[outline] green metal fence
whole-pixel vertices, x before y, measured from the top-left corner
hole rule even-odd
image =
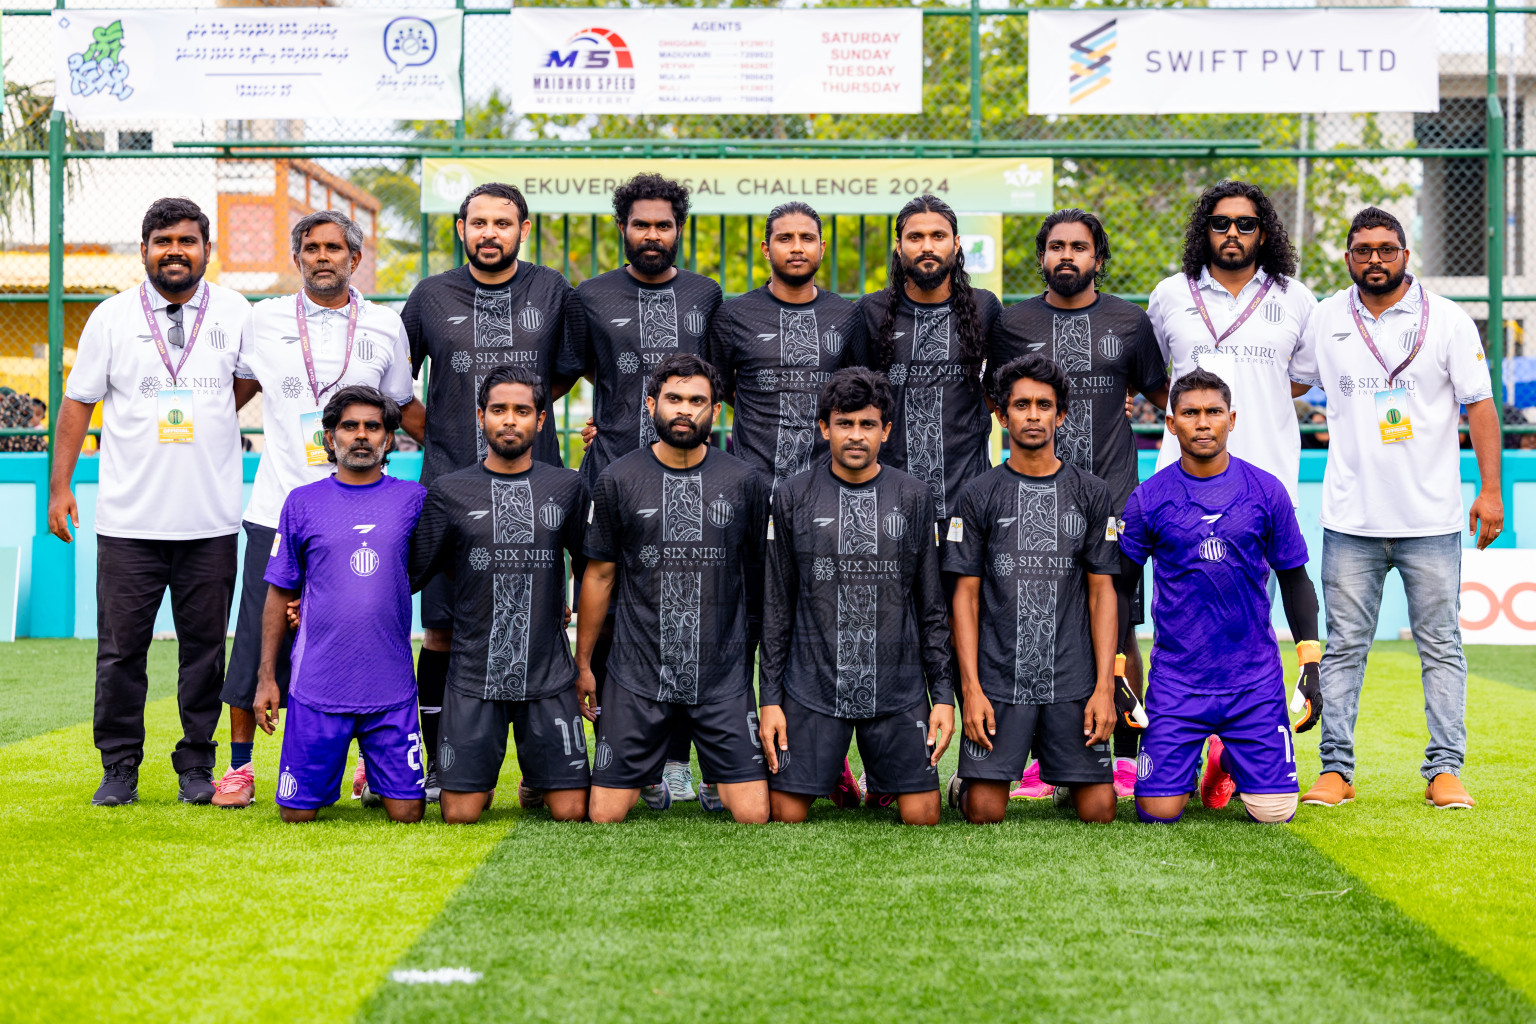
[[[1528,93],[1536,68],[1536,7],[1441,7],[1438,19],[1442,108],[1435,114],[1306,115],[1030,116],[1027,111],[1028,10],[965,6],[924,6],[924,112],[910,115],[548,116],[516,113],[499,83],[511,24],[506,11],[457,2],[466,11],[463,68],[466,116],[455,122],[184,121],[136,125],[71,123],[52,110],[51,7],[5,9],[0,17],[6,77],[0,184],[0,381],[33,365],[51,411],[59,406],[67,357],[93,303],[137,281],[138,217],[160,195],[189,194],[208,210],[277,161],[295,160],[378,200],[372,298],[401,302],[419,277],[449,268],[461,259],[450,219],[419,214],[423,156],[632,157],[638,171],[648,158],[725,156],[777,160],[803,156],[880,157],[1049,156],[1055,160],[1055,204],[1084,206],[1104,218],[1113,246],[1106,288],[1136,300],[1177,267],[1189,207],[1201,190],[1225,176],[1254,180],[1274,198],[1301,256],[1300,278],[1321,294],[1348,283],[1340,252],[1351,213],[1371,202],[1394,210],[1409,227],[1414,270],[1435,290],[1463,302],[1485,332],[1497,394],[1505,355],[1527,353],[1526,326],[1536,312],[1536,242],[1525,229]],[[711,215],[689,223],[681,256],[689,268],[717,277],[728,294],[742,292],[767,279],[756,248],[761,218]],[[620,265],[622,249],[611,219],[536,213],[536,229],[524,254],[579,281]],[[851,296],[884,286],[890,236],[888,217],[828,217],[829,251],[819,283]],[[1039,290],[1032,245],[1038,218],[1010,216],[1004,222],[1004,300],[1012,302]],[[276,275],[222,271],[220,280],[256,297],[281,288]],[[42,429],[0,424],[0,445],[39,442]],[[578,390],[560,415],[565,428],[580,427],[589,391]],[[239,242],[215,230],[215,264],[228,263]],[[247,430],[259,433],[259,406],[242,415]]]

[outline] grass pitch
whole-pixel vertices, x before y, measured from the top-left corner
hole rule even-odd
[[[822,802],[806,826],[737,827],[687,804],[659,815],[639,808],[625,826],[562,825],[508,806],[516,774],[504,773],[501,803],[478,828],[395,827],[345,801],[313,826],[282,826],[270,801],[278,743],[258,738],[259,805],[239,813],[177,805],[168,758],[175,732],[174,644],[156,643],[151,658],[150,736],[137,808],[93,809],[87,803],[100,774],[89,725],[93,644],[74,641],[22,641],[0,659],[0,878],[0,1020],[626,1020],[981,1020],[1536,1021],[1536,901],[1529,882],[1536,841],[1527,738],[1536,726],[1536,651],[1471,648],[1469,785],[1480,806],[1468,814],[1427,810],[1416,771],[1425,738],[1416,659],[1409,644],[1381,644],[1373,651],[1359,724],[1360,800],[1340,810],[1303,809],[1292,826],[1263,828],[1241,820],[1241,811],[1193,811],[1175,828],[1139,826],[1127,801],[1115,826],[1087,827],[1045,803],[1016,801],[1001,827],[972,828],[949,814],[936,830],[901,829],[887,813],[841,812]],[[474,984],[401,984],[393,971],[462,967],[481,976]],[[1298,743],[1304,785],[1316,774],[1315,732]]]

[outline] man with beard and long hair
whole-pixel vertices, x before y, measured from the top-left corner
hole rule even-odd
[[[809,468],[816,457],[827,452],[827,443],[816,430],[817,396],[832,373],[843,366],[864,364],[864,325],[854,303],[813,283],[824,254],[821,219],[813,208],[795,200],[774,208],[767,216],[761,250],[771,269],[767,284],[723,303],[710,328],[710,359],[725,379],[724,398],[733,407],[733,450],[777,487],[783,480]]]
[[[1305,331],[1316,304],[1314,293],[1294,278],[1298,261],[1283,223],[1261,188],[1242,181],[1223,181],[1205,191],[1195,203],[1186,234],[1181,271],[1160,282],[1151,293],[1147,311],[1172,382],[1198,366],[1209,370],[1229,385],[1241,423],[1229,439],[1231,453],[1279,478],[1296,506],[1301,442],[1292,400],[1319,384],[1315,350]],[[1181,450],[1165,436],[1158,453],[1158,470],[1179,460]]]
[[[1394,565],[1403,579],[1411,627],[1420,657],[1429,739],[1421,769],[1427,803],[1438,808],[1469,808],[1474,803],[1459,778],[1466,755],[1466,669],[1458,616],[1463,528],[1477,532],[1477,548],[1486,548],[1502,533],[1504,513],[1501,497],[1498,409],[1478,328],[1459,304],[1430,292],[1408,270],[1409,253],[1402,224],[1392,214],[1371,206],[1356,214],[1346,238],[1345,258],[1354,286],[1321,302],[1308,328],[1326,390],[1330,442],[1320,518],[1324,530],[1322,572],[1329,641],[1321,662],[1321,776],[1302,801],[1331,807],[1352,800],[1356,753],[1353,736],[1368,651],[1375,635],[1385,577]],[[1482,481],[1470,510],[1463,507],[1458,445],[1458,412],[1463,405]]]
[[[881,448],[883,463],[906,471],[930,484],[939,520],[947,518],[964,484],[989,469],[990,420],[981,375],[989,334],[1002,306],[991,291],[972,288],[959,242],[957,215],[941,198],[924,194],[905,203],[896,217],[887,288],[864,296],[858,304],[867,334],[870,366],[889,379],[895,401],[890,439]]]
[[[581,712],[597,724],[589,815],[594,822],[621,822],[643,793],[654,810],[671,806],[662,771],[671,741],[684,728],[693,737],[704,778],[722,806],[739,822],[766,823],[769,807],[763,755],[757,741],[751,653],[761,631],[764,539],[767,531],[767,490],[765,480],[740,460],[708,443],[720,407],[721,383],[716,370],[696,355],[673,355],[656,364],[647,383],[647,409],[658,440],[615,461],[598,477],[584,546],[588,561],[580,593],[576,658]],[[618,608],[607,678],[599,703],[592,658],[610,605]]]
[[[548,390],[529,367],[505,366],[493,370],[480,387],[478,413],[487,453],[482,463],[438,478],[432,484],[412,546],[411,575],[419,583],[445,572],[454,583],[453,647],[443,709],[438,761],[442,819],[449,823],[475,823],[489,804],[507,752],[508,730],[513,730],[520,773],[519,802],[526,809],[547,806],[555,820],[584,819],[589,778],[583,722],[575,691],[576,670],[564,624],[568,554],[573,576],[583,571],[589,492],[578,472],[534,461],[532,451],[548,413]]]
[[[154,202],[143,217],[141,255],[146,277],[142,283],[99,304],[82,330],[56,428],[48,510],[50,532],[69,543],[80,519],[70,483],[96,404],[104,402],[96,515],[98,636],[94,734],[105,772],[92,803],[111,806],[135,802],[145,739],[146,661],[157,611],[168,587],[179,639],[178,696],[183,734],[171,757],[183,803],[209,804],[225,661],[225,637],[235,581],[242,488],[238,408],[256,392],[255,383],[236,379],[250,305],[238,292],[203,280],[209,257],[209,219],[190,199],[168,198]]]
[[[548,385],[552,399],[563,396],[580,376],[581,367],[562,358],[567,309],[572,303],[573,289],[556,270],[517,258],[532,226],[527,202],[517,187],[490,182],[470,190],[460,207],[456,227],[468,264],[424,279],[413,289],[402,313],[416,375],[430,359],[425,415],[426,441],[420,482],[429,486],[437,477],[478,464],[487,456],[485,437],[478,424],[477,395],[492,370],[505,365],[526,366]],[[453,583],[442,577],[427,583],[421,597],[421,621],[425,634],[418,662],[423,724],[430,762],[436,758],[439,716],[452,643]],[[548,417],[532,451],[535,460],[556,466],[563,465],[553,417]],[[428,775],[428,800],[437,799],[435,763]],[[414,405],[406,407],[406,429],[411,430]]]
[[[1036,353],[1054,360],[1066,374],[1072,394],[1055,439],[1059,459],[1108,483],[1116,517],[1139,481],[1135,439],[1125,412],[1125,395],[1139,393],[1161,408],[1166,400],[1168,380],[1150,321],[1140,307],[1099,290],[1112,252],[1104,227],[1095,215],[1072,207],[1056,211],[1044,218],[1036,237],[1037,260],[1046,292],[1005,310],[994,327],[989,341],[989,366],[996,369],[1026,354]],[[1124,659],[1117,674],[1135,695],[1142,691],[1142,663],[1133,628],[1145,619],[1141,567],[1124,561],[1116,578],[1119,633],[1116,652]],[[1115,731],[1115,786],[1118,796],[1130,796],[1136,776],[1137,729],[1134,720],[1122,717]],[[1030,763],[1014,795],[1038,798],[1052,796],[1052,787],[1041,781],[1039,761]],[[1135,706],[1122,687],[1121,706]]]
[[[292,669],[276,799],[285,823],[307,822],[336,801],[351,741],[356,740],[369,768],[371,785],[393,822],[419,822],[424,810],[424,764],[411,655],[410,548],[427,492],[418,483],[385,475],[384,467],[402,416],[394,401],[369,385],[348,385],[334,393],[321,415],[322,444],[336,471],[326,478],[294,488],[284,502],[265,576],[268,587],[263,613],[261,659],[253,708],[257,724],[270,736],[276,728],[282,698],[275,671],[291,602],[299,601],[299,626],[292,650]]]
[[[252,310],[248,340],[235,371],[238,377],[254,380],[262,388],[265,446],[242,524],[246,538],[237,623],[221,700],[229,706],[231,751],[228,769],[216,785],[213,805],[234,808],[249,806],[256,792],[252,749],[257,725],[252,711],[262,642],[262,615],[268,587],[263,577],[285,499],[295,487],[327,477],[332,472],[323,445],[321,422],[326,394],[336,388],[360,383],[379,389],[405,410],[415,406],[407,339],[399,314],[386,307],[363,299],[349,284],[363,253],[363,231],[342,213],[326,210],[304,216],[292,228],[292,256],[304,285],[298,293],[260,301]],[[285,696],[290,674],[289,637],[279,646],[275,676]],[[371,804],[375,797],[355,775],[353,793]],[[402,419],[416,424],[419,438],[420,408],[402,413]]]
[[[675,265],[689,210],[689,188],[655,173],[641,173],[615,189],[612,199],[615,219],[622,235],[627,265],[581,283],[567,323],[571,362],[594,384],[593,415],[584,433],[588,442],[579,470],[592,488],[604,469],[624,455],[655,443],[657,435],[646,407],[646,391],[652,370],[663,360],[676,354],[706,354],[708,325],[721,301],[721,287],[713,280]],[[695,792],[689,759],[689,739],[685,728],[677,733],[668,752],[666,776],[671,801],[702,799],[710,810],[720,810],[711,789]],[[593,658],[593,672],[602,691],[615,622],[611,608]],[[660,800],[659,794],[647,792],[648,802]]]

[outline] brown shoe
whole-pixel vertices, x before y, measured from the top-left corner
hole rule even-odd
[[[229,808],[242,808],[250,806],[254,798],[254,784],[253,765],[249,763],[238,769],[231,767],[215,786],[215,791],[211,801],[214,806]]]
[[[1301,803],[1316,806],[1334,807],[1352,801],[1355,796],[1354,787],[1344,779],[1341,773],[1331,771],[1323,773],[1310,789],[1302,796]]]
[[[1448,772],[1442,772],[1434,777],[1426,788],[1425,795],[1426,803],[1438,809],[1470,809],[1476,804],[1456,775]]]

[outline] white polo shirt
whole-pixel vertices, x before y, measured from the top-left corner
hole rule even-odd
[[[1305,329],[1316,305],[1314,294],[1298,280],[1276,281],[1249,319],[1218,347],[1194,303],[1186,276],[1180,272],[1160,282],[1151,293],[1147,312],[1160,348],[1169,365],[1170,386],[1198,365],[1207,366],[1230,386],[1238,422],[1227,442],[1230,453],[1278,477],[1296,507],[1300,458],[1300,435],[1290,387],[1292,381],[1312,385],[1319,383],[1314,352],[1306,341]],[[1196,283],[1218,337],[1240,317],[1270,276],[1260,268],[1235,298],[1203,268]],[[1180,451],[1176,438],[1164,434],[1156,466],[1159,470],[1179,459]]]
[[[148,328],[137,285],[102,302],[91,314],[77,342],[77,354],[65,387],[64,396],[85,403],[104,403],[95,530],[102,536],[159,540],[193,540],[232,534],[239,530],[242,481],[240,436],[233,395],[234,370],[241,350],[249,303],[239,292],[210,283],[205,291],[201,285],[183,311],[183,332],[193,345],[176,377],[175,390],[190,390],[190,406],[192,442],[162,442],[159,422],[162,390],[173,390],[172,381]],[[183,350],[169,345],[168,301],[150,284],[149,300],[173,367],[182,361]],[[195,341],[191,331],[205,296],[209,307]]]
[[[361,302],[350,361],[346,360],[348,308],[330,309],[303,297],[317,385],[325,389],[318,403],[314,398],[300,344],[294,294],[258,302],[251,310],[250,342],[245,347],[235,375],[258,380],[262,387],[264,446],[245,520],[276,529],[286,497],[293,488],[326,478],[335,471],[331,462],[309,466],[305,443],[314,431],[303,429],[302,418],[320,411],[340,387],[357,383],[375,387],[403,406],[413,398],[409,343],[399,314],[367,299]],[[307,423],[318,429],[318,416]]]
[[[1326,412],[1330,437],[1320,521],[1325,528],[1354,535],[1393,538],[1459,534],[1467,526],[1461,486],[1458,430],[1460,406],[1492,398],[1490,373],[1477,329],[1471,317],[1455,302],[1426,291],[1429,311],[1426,341],[1411,364],[1392,380],[1362,339],[1349,309],[1352,300],[1383,359],[1394,369],[1406,358],[1417,336],[1421,319],[1420,286],[1413,281],[1404,297],[1376,318],[1360,303],[1353,285],[1321,302],[1307,331],[1315,348],[1327,398]],[[1397,387],[1406,389],[1404,410],[1413,436],[1385,443],[1375,395]]]

